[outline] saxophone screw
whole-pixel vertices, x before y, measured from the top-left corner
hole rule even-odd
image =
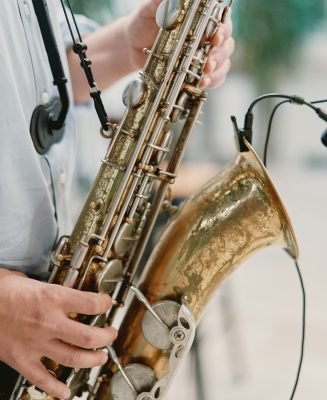
[[[177,328],[173,329],[171,334],[174,342],[176,343],[180,343],[184,341],[186,337],[186,336],[185,332],[181,329],[180,328]]]
[[[95,248],[95,251],[96,253],[101,255],[102,253],[103,255],[103,247],[99,245],[98,244]]]
[[[138,167],[140,169],[147,172],[152,173],[154,172],[154,166],[150,165],[147,165],[143,163],[140,163]]]

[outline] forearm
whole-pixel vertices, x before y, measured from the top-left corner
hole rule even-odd
[[[128,22],[128,17],[124,17],[111,24],[101,28],[95,32],[90,34],[85,38],[85,42],[88,46],[87,55],[92,62],[92,69],[96,83],[101,90],[106,88],[124,76],[132,72],[137,68],[133,65],[131,61],[126,35],[126,25]],[[89,89],[84,72],[80,66],[80,61],[78,56],[70,49],[67,53],[75,102],[80,103],[89,101]]]
[[[6,268],[2,266],[0,266],[0,280],[4,277],[8,276],[9,275],[17,274],[21,276],[27,276],[24,273],[16,271],[11,270]]]

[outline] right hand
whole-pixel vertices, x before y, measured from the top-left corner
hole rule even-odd
[[[108,295],[80,291],[57,285],[45,283],[30,279],[22,274],[0,270],[0,336],[1,340],[0,353],[0,360],[4,362],[24,376],[29,382],[54,397],[61,398],[68,398],[71,394],[66,385],[60,382],[50,375],[40,360],[46,357],[66,367],[81,368],[90,368],[104,364],[107,360],[107,356],[103,351],[93,350],[112,344],[117,335],[117,331],[112,327],[103,328],[93,327],[74,321],[67,316],[71,313],[93,315],[104,314],[110,309],[112,302]]]

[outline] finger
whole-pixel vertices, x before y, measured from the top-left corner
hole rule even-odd
[[[162,0],[147,0],[145,3],[141,4],[140,8],[139,9],[139,15],[141,18],[148,19],[152,19],[155,17],[157,9],[160,4]]]
[[[33,385],[45,392],[50,396],[61,399],[66,399],[70,397],[70,391],[66,385],[61,382],[57,380],[51,375],[49,373],[40,361],[34,364],[29,364],[28,367],[24,368],[20,370],[21,374]]]
[[[225,40],[232,36],[233,29],[233,25],[231,19],[229,19],[225,24],[221,24],[218,29],[215,35],[213,36],[212,41],[212,45],[215,46],[219,46],[223,44],[224,40]]]
[[[102,365],[107,361],[108,355],[102,351],[88,350],[78,348],[62,342],[58,340],[53,340],[55,341],[50,342],[46,350],[44,355],[50,359],[57,362],[62,365],[67,367],[78,368],[92,368],[97,366]]]
[[[210,80],[206,82],[206,86],[209,88],[214,88],[220,86],[225,80],[231,67],[231,62],[228,58],[224,63],[221,68],[217,69],[209,78]]]
[[[216,69],[223,65],[225,61],[231,57],[235,49],[235,42],[233,38],[232,37],[225,41],[224,46],[220,47],[215,47],[210,51],[209,55],[208,60],[204,68],[204,73],[208,75],[209,74],[213,73]]]
[[[111,327],[103,328],[95,327],[83,324],[66,318],[66,320],[60,327],[56,335],[56,338],[61,340],[64,342],[86,349],[95,349],[105,347],[112,344],[112,342],[116,339],[117,335],[117,330]]]
[[[112,300],[108,295],[81,291],[62,287],[64,295],[62,299],[63,311],[67,313],[75,313],[87,315],[98,315],[105,314],[109,310],[112,305]]]
[[[228,17],[228,18],[222,26],[224,31],[224,34],[226,38],[231,37],[233,32],[233,25],[231,17]]]

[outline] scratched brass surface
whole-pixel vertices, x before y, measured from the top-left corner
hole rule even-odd
[[[128,165],[131,155],[134,154],[135,142],[144,125],[158,90],[162,81],[166,75],[166,68],[167,62],[172,51],[176,46],[182,26],[181,24],[171,31],[160,31],[161,36],[153,50],[154,53],[159,54],[166,55],[166,58],[160,59],[153,57],[143,72],[144,81],[147,83],[147,88],[143,102],[138,108],[129,108],[124,118],[119,125],[119,132],[128,131],[135,135],[134,139],[123,133],[119,134],[118,139],[107,156],[111,163],[117,164],[119,167],[124,168]],[[97,233],[107,211],[122,179],[124,174],[111,166],[103,164],[101,167],[76,224],[70,238],[70,251],[74,252],[79,241],[85,241],[92,233]],[[169,95],[171,84],[174,82],[175,74],[172,74],[170,81],[167,87],[161,103],[164,104],[167,96]],[[158,112],[153,119],[147,137],[148,138],[157,124],[160,117]],[[95,211],[90,208],[90,203],[96,203],[101,205],[100,209]],[[185,1],[184,8],[185,12],[190,7],[191,2]],[[140,158],[145,148],[143,147],[139,157]],[[124,195],[120,201],[124,202]],[[144,140],[144,146],[148,141]]]
[[[298,259],[298,248],[294,233],[285,209],[267,173],[255,154],[250,151],[238,155],[233,164],[205,185],[202,189],[183,205],[177,214],[169,224],[155,249],[149,261],[140,284],[140,288],[151,303],[164,299],[168,299],[180,301],[182,297],[186,298],[196,320],[198,321],[206,305],[219,286],[235,269],[243,261],[252,253],[261,248],[272,245],[278,245],[285,249],[293,259]],[[169,352],[157,350],[146,342],[140,330],[140,326],[144,313],[144,307],[134,300],[120,329],[125,335],[120,335],[114,345],[116,351],[124,365],[134,362],[141,362],[153,368],[159,378],[168,372]],[[102,384],[100,400],[110,398],[109,380]],[[108,370],[115,371],[116,367],[109,363]]]
[[[233,164],[186,203],[169,225],[154,252],[141,279],[140,288],[151,303],[161,299],[170,299],[180,301],[182,297],[186,298],[194,316],[198,320],[212,294],[241,261],[257,249],[274,243],[285,247],[293,257],[297,258],[297,245],[287,216],[277,194],[260,163],[252,152],[238,155]],[[213,0],[202,0],[191,22],[191,27],[173,65],[171,74],[167,73],[170,60],[177,54],[176,49],[180,43],[180,35],[188,20],[188,12],[194,2],[190,0],[183,0],[184,13],[179,25],[168,31],[161,31],[142,75],[146,88],[142,104],[135,108],[129,107],[119,124],[116,138],[108,150],[105,158],[107,162],[102,165],[68,242],[60,254],[63,259],[57,261],[60,266],[53,282],[62,284],[70,267],[70,260],[80,242],[89,242],[90,236],[99,234],[109,211],[114,209],[114,217],[101,245],[105,247],[112,237],[112,230],[123,205],[127,204],[134,173],[139,169],[138,164],[147,150],[147,143],[157,126],[163,125],[156,143],[161,143],[168,124],[167,101],[179,76],[181,61],[191,50],[194,42],[194,32],[206,10]],[[145,308],[135,301],[128,309],[114,347],[123,365],[133,362],[139,362],[151,367],[159,378],[168,370],[169,352],[157,350],[146,342],[140,330]],[[83,290],[96,291],[95,278],[102,267],[100,262],[92,261],[87,272],[86,268],[94,255],[99,255],[96,241],[90,241],[90,248],[81,268],[79,278],[86,272]],[[117,367],[108,362],[106,376],[100,376],[98,382],[100,386],[94,399],[111,400],[110,380]],[[192,94],[189,99],[193,101],[199,96],[198,84],[182,82],[178,92]],[[124,179],[126,169],[135,155],[136,159],[122,195],[118,196],[117,191]],[[167,78],[159,106],[151,113],[159,89]],[[56,372],[58,377],[69,370],[55,363],[48,368]],[[86,381],[82,370],[76,377],[76,390]],[[183,154],[186,142],[183,137],[174,154]],[[195,105],[187,104],[188,110],[185,126],[192,125],[190,111]],[[139,150],[135,151],[144,126],[148,126]],[[153,156],[148,163],[154,168],[158,167]],[[129,264],[127,256],[122,259],[124,267]],[[31,399],[25,392],[22,399]],[[114,208],[114,200],[118,200],[118,206]],[[112,258],[118,257],[113,253]],[[52,399],[49,395],[46,400]]]

